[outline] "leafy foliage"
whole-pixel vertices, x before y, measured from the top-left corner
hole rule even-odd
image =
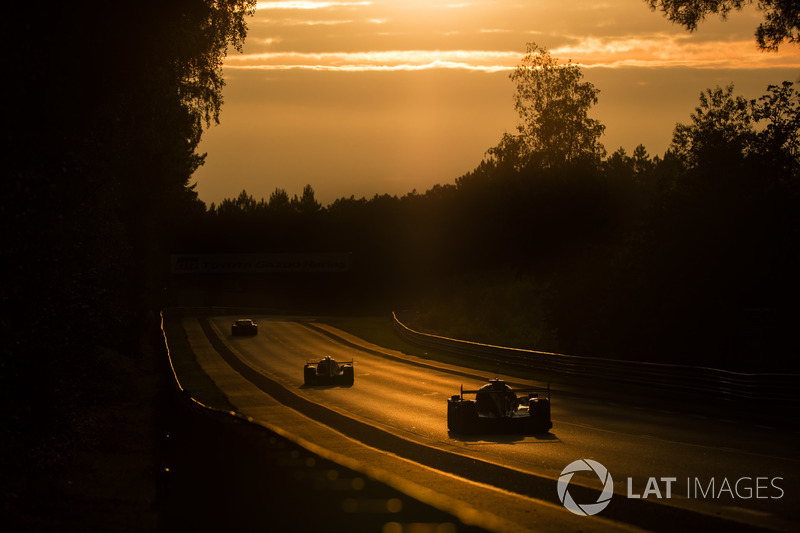
[[[756,134],[754,150],[761,154],[768,160],[781,169],[780,175],[784,175],[796,181],[798,177],[798,163],[800,159],[800,93],[796,90],[791,82],[783,82],[780,86],[771,85],[767,88],[769,92],[756,100],[750,102],[753,118],[757,124],[764,122],[765,126]]]
[[[746,6],[755,3],[758,9],[764,12],[764,21],[758,27],[755,32],[756,41],[761,49],[766,50],[776,51],[784,41],[791,43],[800,43],[800,5],[794,0],[759,0],[756,4],[753,0],[644,0],[653,10],[660,9],[668,19],[684,26],[690,31],[695,31],[700,23],[709,15],[718,15],[725,19],[733,11],[740,11]]]
[[[753,119],[746,99],[733,96],[733,85],[723,89],[719,87],[707,90],[700,95],[700,104],[691,115],[691,125],[677,124],[673,135],[672,149],[676,156],[689,168],[695,168],[702,165],[724,165],[726,161],[731,161],[731,157],[750,152],[754,138]]]
[[[510,77],[516,85],[515,106],[521,120],[518,130],[521,136],[521,157],[539,166],[547,168],[584,161],[597,162],[606,153],[599,139],[606,128],[599,121],[589,118],[588,113],[592,105],[597,103],[598,90],[590,83],[581,81],[583,75],[579,67],[571,63],[562,65],[544,48],[534,43],[528,43],[527,52],[520,65],[513,72]],[[513,147],[513,140],[506,138],[504,148]]]

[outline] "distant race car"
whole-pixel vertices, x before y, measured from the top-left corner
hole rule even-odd
[[[454,433],[470,434],[479,433],[520,433],[525,434],[546,433],[553,427],[550,415],[550,394],[549,385],[545,388],[535,388],[513,389],[502,380],[494,379],[477,390],[463,390],[463,385],[459,395],[454,395],[448,400],[447,413],[447,428]],[[475,400],[464,399],[464,394],[475,394]],[[516,394],[524,393],[521,397]],[[546,392],[545,396],[539,395]]]
[[[306,363],[304,367],[304,384],[309,385],[335,384],[342,385],[352,385],[354,382],[354,376],[353,361],[339,363],[328,355],[316,363]]]
[[[250,319],[239,319],[234,321],[231,327],[231,332],[232,336],[251,335],[258,335],[258,324],[254,320]]]

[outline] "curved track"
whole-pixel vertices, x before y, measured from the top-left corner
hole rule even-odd
[[[210,362],[216,352],[220,360],[204,367],[241,412],[267,424],[276,422],[257,408],[268,397],[305,415],[307,427],[321,423],[386,455],[398,456],[429,469],[441,470],[458,479],[498,487],[511,494],[502,501],[507,507],[517,492],[520,511],[503,513],[524,531],[527,509],[540,500],[547,511],[547,523],[562,522],[548,529],[570,530],[576,527],[620,528],[626,523],[650,530],[673,530],[678,526],[707,521],[706,527],[793,531],[800,522],[795,505],[798,487],[797,433],[663,412],[610,403],[599,397],[553,392],[552,415],[554,427],[550,434],[535,436],[480,436],[465,438],[449,435],[445,424],[446,400],[462,386],[475,389],[489,377],[472,370],[424,360],[371,345],[319,322],[258,316],[260,332],[256,337],[230,337],[231,316],[218,316],[207,319],[184,319],[184,326],[196,350],[206,350]],[[603,522],[597,517],[575,517],[558,504],[555,482],[565,465],[582,458],[592,458],[607,467],[615,482],[615,496],[602,516],[613,521]],[[304,387],[302,364],[328,354],[339,360],[355,360],[355,384],[351,387]],[[585,501],[596,496],[600,481],[579,473],[570,484],[570,491]],[[231,377],[222,378],[231,369],[257,387],[246,396],[235,396]],[[652,490],[647,498],[630,498],[628,493],[642,495],[650,478],[657,478],[660,500]],[[305,439],[325,447],[324,431],[304,428]],[[743,478],[738,496],[721,489]],[[707,493],[711,482],[718,497],[696,497],[698,488]],[[760,497],[745,498],[747,485],[755,488],[758,482]],[[668,500],[662,478],[674,478]],[[521,385],[542,385],[507,377],[508,382]],[[295,421],[285,430],[303,433]],[[460,499],[471,506],[469,489]],[[394,472],[396,476],[413,478],[410,472]],[[540,530],[542,521],[531,521]]]

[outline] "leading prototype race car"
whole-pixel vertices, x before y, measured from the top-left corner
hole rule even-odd
[[[258,324],[254,320],[250,319],[239,319],[234,321],[231,327],[231,332],[232,336],[249,335],[258,335]]]
[[[304,367],[304,384],[309,385],[325,385],[329,384],[340,385],[353,385],[354,381],[354,376],[353,361],[339,363],[328,355],[316,363],[306,363]]]
[[[550,394],[549,385],[545,388],[527,388],[513,389],[501,379],[494,379],[477,390],[464,390],[462,385],[460,395],[453,395],[448,401],[447,420],[448,428],[451,432],[465,434],[488,433],[518,433],[525,434],[546,433],[553,427],[550,415]],[[466,400],[464,394],[475,394],[475,400]],[[517,393],[524,393],[519,397]]]

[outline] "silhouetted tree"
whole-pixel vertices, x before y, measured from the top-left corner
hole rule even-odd
[[[725,20],[732,10],[739,11],[748,5],[756,4],[757,8],[764,12],[765,21],[760,24],[755,32],[756,41],[763,50],[776,50],[783,41],[794,43],[800,42],[800,4],[795,0],[759,0],[755,2],[751,0],[644,0],[653,10],[660,9],[669,20],[684,26],[690,31],[695,31],[700,23],[709,15],[719,15]]]
[[[779,168],[786,177],[797,180],[800,162],[800,94],[794,87],[792,82],[785,81],[780,85],[771,85],[767,87],[768,93],[756,100],[751,101],[753,119],[757,124],[763,121],[767,124],[756,133],[757,151]]]
[[[487,164],[494,168],[489,174],[506,174],[516,172],[523,168],[528,164],[530,155],[525,138],[522,134],[514,135],[505,132],[497,145],[488,149],[486,154],[490,157],[480,164],[485,167],[481,170],[486,171]],[[466,179],[465,175],[458,179]]]
[[[638,185],[643,185],[651,181],[649,178],[659,161],[651,159],[644,145],[640,144],[635,147],[632,159],[633,159],[634,179]]]
[[[318,213],[322,207],[315,197],[315,193],[311,185],[309,184],[304,187],[302,195],[299,199],[296,194],[291,201],[292,208],[299,213],[307,215]]]
[[[635,164],[634,159],[628,156],[624,148],[621,147],[616,151],[605,161],[606,173],[616,180],[632,183],[634,179],[635,171]]]
[[[270,195],[267,206],[270,211],[277,213],[286,213],[290,212],[292,207],[288,194],[284,188],[276,188]]]
[[[733,95],[734,86],[730,85],[724,89],[719,87],[707,90],[700,95],[700,104],[691,115],[691,124],[677,124],[673,136],[671,149],[680,160],[689,168],[716,166],[722,168],[739,160],[751,151],[754,138],[753,119],[748,101],[742,97]]]
[[[691,115],[691,124],[678,124],[673,135],[671,150],[689,170],[701,166],[723,168],[732,163],[746,159],[760,160],[759,164],[780,167],[786,178],[796,175],[800,158],[800,96],[791,82],[785,82],[780,85],[769,85],[766,94],[758,99],[749,101],[740,96],[733,96],[733,87],[709,89],[700,95],[700,104]]]
[[[208,125],[219,120],[219,113],[223,102],[222,91],[225,84],[222,74],[222,64],[229,46],[240,53],[247,33],[246,17],[254,13],[256,0],[227,0],[219,1],[197,0],[179,0],[163,5],[162,23],[170,26],[163,28],[167,33],[165,40],[158,43],[172,58],[174,73],[179,81],[179,98],[191,114],[198,136],[204,123]]]
[[[599,140],[605,128],[599,121],[589,118],[588,114],[591,106],[597,103],[597,89],[590,82],[581,82],[583,75],[579,67],[570,62],[562,65],[544,48],[528,42],[526,55],[510,76],[516,85],[515,106],[521,120],[518,129],[522,138],[523,156],[529,158],[536,165],[547,168],[560,166],[568,163],[587,162],[594,165],[604,156],[605,151]],[[511,139],[505,139],[505,143],[512,144]]]
[[[224,198],[216,209],[216,214],[221,215],[240,215],[248,213],[255,213],[258,209],[260,204],[253,196],[249,194],[243,189],[239,195],[234,199]],[[263,198],[260,203],[263,204]]]

